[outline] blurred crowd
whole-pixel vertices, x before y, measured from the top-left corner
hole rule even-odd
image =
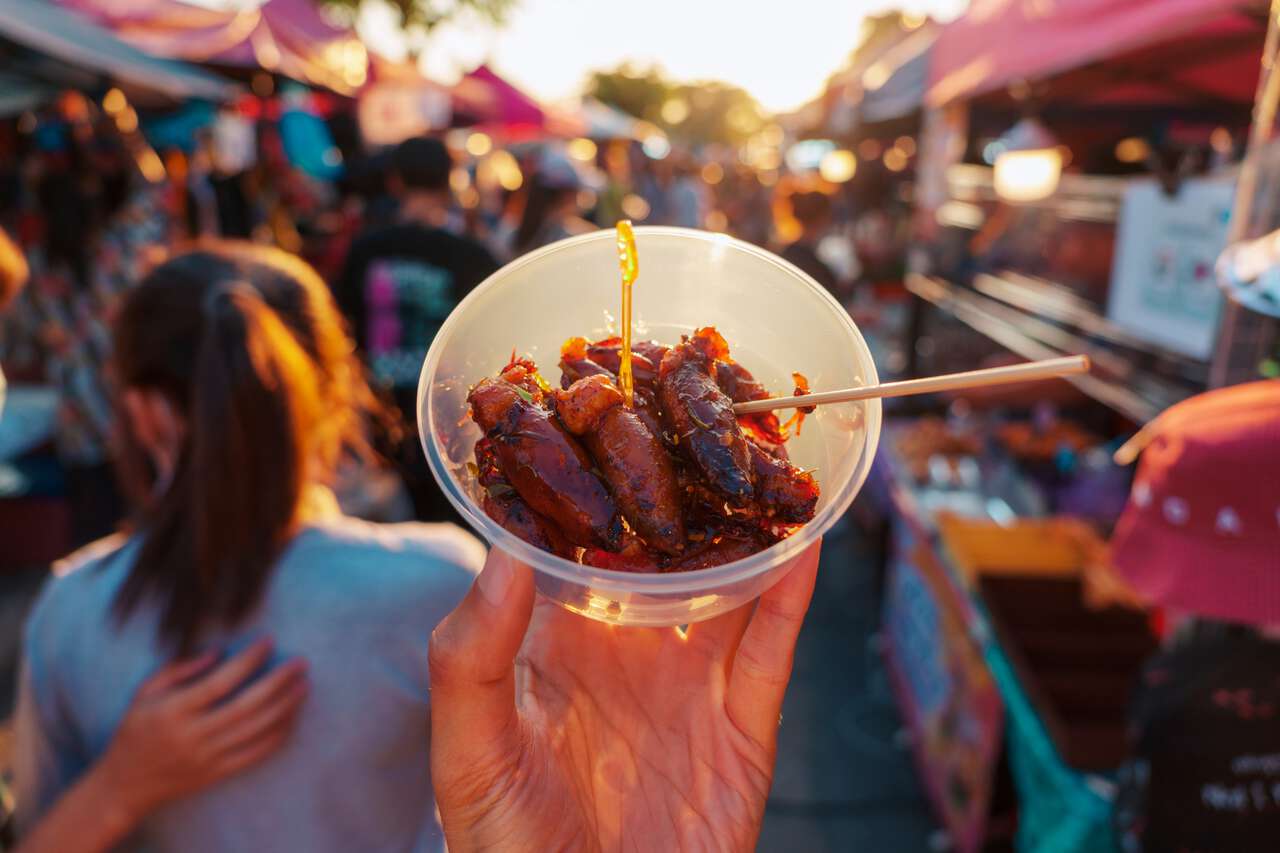
[[[570,799],[582,807],[577,834],[619,798],[611,789],[582,801],[594,764],[533,779],[521,769],[571,739],[633,717],[596,749],[607,761],[636,760],[655,801],[626,797],[644,824],[590,832],[652,837],[660,848],[758,835],[791,655],[816,574],[818,545],[803,550],[764,622],[740,620],[737,638],[714,653],[727,679],[712,689],[704,676],[708,651],[671,630],[639,703],[616,686],[617,671],[549,646],[537,677],[591,689],[591,710],[518,723],[511,692],[484,671],[511,672],[534,606],[532,572],[452,525],[366,523],[450,519],[454,514],[430,476],[414,429],[417,380],[430,343],[453,308],[507,259],[621,218],[694,227],[735,216],[764,241],[776,238],[768,182],[749,172],[712,181],[687,153],[654,158],[627,141],[595,150],[555,143],[496,149],[489,137],[413,138],[382,152],[339,151],[340,123],[226,108],[193,135],[192,149],[156,147],[138,132],[139,118],[114,89],[100,105],[76,95],[0,129],[0,386],[45,386],[57,400],[54,474],[31,460],[48,456],[40,440],[17,460],[25,477],[53,480],[17,494],[66,496],[71,528],[56,542],[61,558],[24,624],[13,740],[14,796],[0,774],[0,846],[8,846],[12,804],[22,853],[108,850],[136,835],[157,849],[439,849],[491,847],[495,838],[466,819],[479,804],[502,821],[497,838],[559,839]],[[621,633],[563,611],[541,634],[636,667],[654,648],[643,635]],[[819,265],[831,205],[797,204],[796,261]],[[694,791],[706,829],[652,823],[668,790]],[[674,694],[701,693],[657,741],[640,733]],[[484,791],[537,786],[490,809]],[[739,737],[760,755],[701,751]],[[24,530],[24,540],[59,525],[49,511]],[[22,422],[28,400],[13,392],[7,411]],[[737,648],[755,662],[747,675],[733,675]],[[716,784],[689,776],[710,767]]]
[[[350,502],[381,519],[450,517],[410,436],[418,371],[435,332],[465,294],[503,263],[555,241],[631,218],[635,223],[720,230],[779,252],[847,302],[885,270],[886,254],[896,242],[882,203],[862,211],[850,186],[783,169],[776,151],[768,168],[748,164],[726,145],[695,150],[632,140],[546,139],[505,144],[482,131],[457,130],[374,151],[364,150],[349,116],[322,116],[283,97],[223,106],[185,136],[189,144],[163,145],[165,131],[142,133],[138,115],[117,89],[99,102],[68,92],[51,107],[0,127],[0,222],[29,266],[29,284],[0,318],[0,362],[11,381],[53,385],[59,394],[55,444],[71,509],[73,543],[86,543],[113,530],[125,511],[109,458],[112,427],[108,365],[111,319],[117,299],[159,261],[193,240],[246,239],[295,253],[313,265],[332,289],[378,392],[397,405],[401,423],[382,447],[400,478],[353,483]]]

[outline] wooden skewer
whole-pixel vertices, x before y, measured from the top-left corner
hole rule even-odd
[[[734,404],[733,413],[741,415],[782,409],[877,398],[896,397],[1047,379],[1086,373],[1091,369],[1088,356],[1076,355],[1002,367],[970,371],[946,375],[788,397],[766,399]]]

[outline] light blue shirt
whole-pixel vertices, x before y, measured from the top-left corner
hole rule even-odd
[[[407,524],[380,526],[336,516],[299,533],[275,566],[261,605],[243,625],[210,638],[212,646],[230,653],[267,633],[274,637],[276,660],[299,656],[309,663],[310,692],[291,740],[281,751],[258,766],[160,810],[144,821],[130,848],[201,853],[205,851],[436,851],[445,847],[435,808],[429,766],[428,638],[435,625],[461,600],[484,559],[480,542],[452,525]],[[143,606],[121,625],[112,615],[112,602],[138,551],[138,538],[90,548],[45,587],[28,621],[17,724],[16,759],[19,829],[27,829],[105,750],[137,689],[165,660],[156,643],[157,610]]]

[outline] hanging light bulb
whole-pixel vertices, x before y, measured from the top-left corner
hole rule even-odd
[[[1057,189],[1063,166],[1063,158],[1051,133],[1035,119],[1022,119],[1000,139],[1000,153],[995,157],[994,182],[996,193],[1003,199],[1010,202],[1035,202],[1051,196]]]

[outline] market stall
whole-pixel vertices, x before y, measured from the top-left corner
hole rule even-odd
[[[133,97],[168,100],[195,99],[222,101],[234,96],[236,87],[224,78],[182,62],[159,58],[133,46],[79,15],[36,0],[0,0],[0,38],[14,47],[4,53],[4,73],[16,75],[3,91],[24,91],[27,102],[41,90],[50,93],[64,87],[107,88],[103,83],[118,85]]]
[[[185,62],[153,56],[116,37],[112,32],[56,5],[28,0],[0,0],[0,119],[19,130],[25,121],[35,126],[35,110],[80,114],[85,96],[110,99],[119,121],[137,130],[137,116],[132,107],[222,103],[236,96],[240,88],[221,76]],[[0,571],[51,561],[68,551],[69,515],[58,465],[47,449],[56,430],[58,393],[36,374],[13,374],[0,422],[0,505],[3,509],[0,539],[7,543],[0,557]],[[126,149],[142,171],[162,169],[156,152],[135,138]],[[15,335],[14,326],[0,326],[0,354],[12,357]],[[54,149],[62,145],[64,124],[54,123],[39,143]],[[33,225],[32,221],[5,222],[19,234]]]
[[[1264,5],[1250,2],[1074,2],[1052,6],[1013,0],[976,5],[932,42],[917,169],[915,226],[920,244],[906,281],[916,307],[907,331],[913,376],[1074,352],[1090,355],[1095,371],[1042,389],[942,399],[912,412],[890,409],[874,495],[892,529],[884,611],[886,654],[922,777],[957,850],[979,850],[986,839],[1036,851],[1117,850],[1112,821],[1115,773],[1124,757],[1128,697],[1141,663],[1155,648],[1160,620],[1110,575],[1104,542],[1125,504],[1132,474],[1110,458],[1117,446],[1170,405],[1210,387],[1235,311],[1218,290],[1213,268],[1226,243],[1267,23]],[[1258,341],[1235,364],[1259,369]]]

